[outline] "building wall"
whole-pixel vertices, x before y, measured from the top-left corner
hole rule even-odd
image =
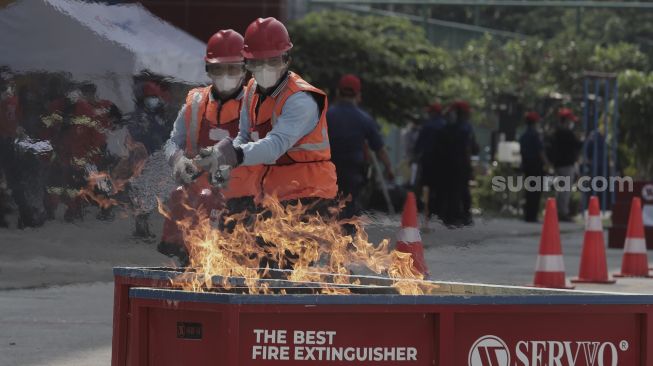
[[[201,40],[206,42],[218,29],[233,29],[243,34],[250,23],[258,17],[275,17],[283,21],[286,20],[286,1],[282,0],[142,0],[141,4],[154,14]]]

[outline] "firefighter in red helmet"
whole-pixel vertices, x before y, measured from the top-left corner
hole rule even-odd
[[[525,179],[532,177],[538,178],[544,176],[548,162],[545,152],[543,140],[537,126],[538,122],[541,120],[541,116],[536,111],[530,111],[525,114],[524,119],[526,126],[524,133],[519,137],[521,161],[521,168],[524,174]],[[537,190],[525,190],[524,219],[527,222],[537,222],[541,196],[541,191]]]
[[[238,135],[233,141],[227,139],[200,153],[202,157],[197,164],[205,170],[214,171],[220,166],[231,166],[260,167],[261,171],[251,179],[256,179],[262,195],[274,195],[281,201],[305,200],[326,202],[336,196],[337,191],[335,166],[330,160],[331,156],[326,119],[327,97],[323,91],[311,85],[289,69],[290,59],[289,51],[293,46],[285,26],[278,20],[270,17],[258,19],[250,24],[245,35],[243,53],[247,69],[252,72],[253,78],[249,81],[240,117],[240,127]]]
[[[473,172],[471,160],[473,155],[478,155],[479,149],[470,119],[471,115],[471,108],[468,102],[461,100],[453,102],[447,109],[445,113],[447,123],[442,130],[442,141],[438,141],[437,156],[443,157],[442,172],[444,201],[442,205],[440,216],[444,224],[450,227],[469,225],[473,223],[471,215],[471,193],[469,187],[469,181],[473,179]]]
[[[175,178],[180,185],[172,194],[168,203],[169,218],[165,220],[162,238],[158,250],[167,255],[179,257],[182,263],[187,260],[187,250],[184,246],[182,233],[177,226],[176,221],[184,219],[189,213],[187,207],[197,208],[201,206],[208,210],[222,208],[222,198],[227,199],[227,206],[237,210],[248,206],[257,192],[256,171],[247,167],[235,168],[230,175],[232,183],[220,192],[209,184],[208,175],[201,173],[193,163],[193,159],[201,149],[213,146],[223,140],[236,138],[239,126],[239,118],[243,103],[246,70],[242,53],[243,45],[243,37],[232,29],[218,31],[208,40],[205,59],[205,69],[212,82],[209,86],[192,89],[188,94],[175,122],[170,138],[166,143],[164,149]]]

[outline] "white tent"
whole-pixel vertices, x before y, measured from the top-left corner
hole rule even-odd
[[[97,84],[99,97],[114,101],[123,112],[133,110],[132,76],[144,69],[190,84],[201,84],[207,81],[203,63],[204,44],[195,38],[155,16],[139,4],[109,5],[68,0],[20,0],[0,10],[0,66],[5,65],[17,72],[39,71],[68,72],[78,81],[89,80]]]

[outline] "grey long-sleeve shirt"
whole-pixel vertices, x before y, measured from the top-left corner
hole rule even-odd
[[[234,146],[238,146],[242,149],[244,154],[243,165],[271,164],[290,149],[299,139],[308,134],[316,127],[319,120],[319,112],[317,104],[311,95],[305,92],[299,92],[289,96],[282,108],[282,112],[272,129],[264,138],[255,141],[250,131],[250,123],[246,107],[244,103],[240,114],[239,133],[234,142]]]
[[[239,126],[240,130],[238,135],[234,141],[234,146],[238,146],[243,150],[244,158],[242,165],[248,166],[274,162],[292,147],[296,142],[315,128],[319,120],[319,112],[317,104],[311,95],[305,92],[299,92],[288,97],[282,109],[282,113],[277,119],[276,123],[266,137],[255,141],[250,132],[250,123],[245,102],[241,110]],[[182,105],[174,124],[170,137],[164,147],[165,155],[169,162],[173,163],[176,158],[184,152],[186,141],[185,105]]]

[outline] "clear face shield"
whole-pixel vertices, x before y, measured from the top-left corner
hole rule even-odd
[[[266,89],[274,86],[285,72],[287,70],[288,62],[287,58],[283,56],[277,56],[272,58],[262,59],[250,59],[246,60],[246,67],[253,75],[258,85]]]

